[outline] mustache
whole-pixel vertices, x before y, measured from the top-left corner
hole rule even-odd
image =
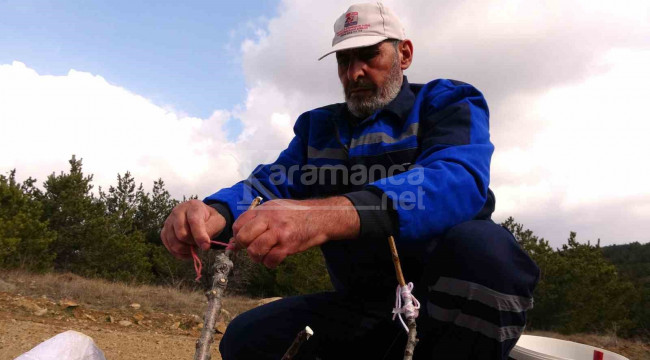
[[[347,90],[348,94],[353,91],[364,90],[373,90],[375,89],[375,85],[369,81],[364,79],[361,79],[353,83],[348,84]]]

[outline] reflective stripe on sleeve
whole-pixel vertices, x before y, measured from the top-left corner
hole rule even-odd
[[[350,149],[361,145],[365,145],[378,143],[382,143],[391,144],[405,139],[409,137],[417,135],[419,126],[417,122],[410,125],[399,137],[395,138],[389,135],[384,132],[377,132],[365,134],[355,139],[351,139]]]

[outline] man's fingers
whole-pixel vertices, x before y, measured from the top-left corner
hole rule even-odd
[[[190,232],[194,243],[203,249],[206,250],[210,248],[210,240],[211,238],[207,231],[206,227],[206,223],[209,218],[209,214],[206,209],[199,208],[196,208],[188,210],[187,215],[187,223],[189,226]]]
[[[175,239],[175,235],[172,229],[166,226],[161,233],[161,239],[163,243],[170,253],[175,257],[179,259],[187,259],[191,257],[191,251],[189,246],[183,243],[179,242]]]
[[[279,247],[275,247],[270,250],[268,254],[266,255],[262,261],[265,266],[272,269],[278,266],[287,256],[287,254],[285,250]]]
[[[235,221],[233,224],[232,228],[233,232],[233,236],[236,236],[245,224],[246,224],[256,217],[258,213],[256,209],[250,209],[241,214]]]
[[[263,261],[264,257],[268,254],[273,247],[277,245],[278,241],[276,236],[270,231],[266,231],[260,235],[248,246],[247,251],[252,260],[258,263]]]
[[[220,234],[224,229],[226,225],[226,221],[224,217],[214,209],[210,207],[210,215],[205,223],[206,231],[210,239],[211,239]]]
[[[256,216],[251,220],[245,223],[234,236],[235,240],[240,247],[246,248],[259,236],[265,232],[268,228],[268,223],[264,216]]]
[[[195,243],[191,235],[190,227],[187,222],[187,218],[185,212],[177,215],[170,219],[172,229],[173,229],[175,239],[188,245],[194,245]],[[171,243],[173,243],[173,239],[170,239]]]

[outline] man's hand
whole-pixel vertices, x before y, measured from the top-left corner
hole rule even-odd
[[[353,239],[358,237],[360,224],[358,214],[350,201],[344,197],[334,197],[325,199],[313,200],[272,200],[242,214],[233,225],[233,235],[237,246],[245,248],[253,261],[262,263],[268,267],[273,268],[282,262],[287,256],[304,251],[312,247],[320,245],[330,240],[347,239]]]
[[[205,250],[210,249],[210,239],[218,234],[224,229],[226,222],[224,218],[213,208],[198,200],[192,200],[182,203],[176,206],[166,220],[163,228],[161,232],[161,239],[163,243],[173,256],[180,259],[187,259],[191,258],[191,247],[196,245]]]

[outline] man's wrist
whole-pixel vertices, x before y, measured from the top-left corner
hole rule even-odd
[[[218,202],[212,202],[214,203],[205,204],[216,210],[220,215],[224,217],[225,223],[224,229],[216,237],[212,239],[219,242],[228,243],[232,235],[232,225],[234,221],[233,216],[229,208],[226,204]]]
[[[319,232],[324,238],[324,241],[350,239],[354,239],[359,236],[360,226],[360,220],[357,212],[350,200],[343,196],[335,196],[329,198],[321,199],[307,200],[318,224]]]
[[[358,214],[359,222],[360,226],[359,231],[359,237],[365,239],[385,239],[391,235],[397,235],[398,225],[397,214],[393,207],[391,200],[379,190],[371,188],[373,190],[365,190],[348,193],[343,195],[352,203]]]

